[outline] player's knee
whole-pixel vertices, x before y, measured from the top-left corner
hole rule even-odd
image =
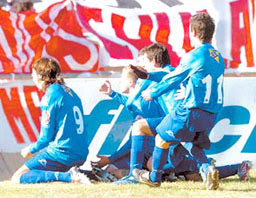
[[[169,148],[170,145],[171,144],[165,141],[158,135],[157,135],[155,139],[155,145],[160,148],[167,149]]]
[[[152,133],[145,119],[141,119],[143,120],[139,120],[134,123],[132,129],[132,135],[152,135]]]
[[[139,120],[135,122],[132,127],[132,134],[135,135],[144,135],[143,130],[144,126],[142,125],[144,125],[142,120]]]

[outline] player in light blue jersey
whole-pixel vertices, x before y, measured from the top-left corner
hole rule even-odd
[[[161,44],[156,43],[151,45],[147,46],[140,51],[139,56],[139,63],[138,65],[142,66],[150,73],[152,82],[146,80],[137,82],[141,83],[150,82],[150,85],[145,87],[141,86],[140,92],[136,92],[139,94],[147,88],[154,87],[157,83],[161,81],[163,77],[175,69],[170,66],[170,60],[168,51],[166,47]],[[130,172],[137,167],[142,168],[144,161],[144,156],[142,144],[143,146],[149,137],[143,136],[145,135],[140,135],[140,132],[145,133],[151,134],[152,133],[156,134],[155,128],[161,121],[165,117],[161,116],[161,117],[151,119],[151,122],[148,121],[148,119],[141,119],[134,122],[132,129],[132,147],[131,151]],[[176,89],[174,89],[164,94],[160,97],[156,98],[161,107],[164,111],[164,116],[170,112],[178,104],[176,100],[174,100]],[[175,157],[183,155],[182,154],[173,156],[175,159],[175,161],[182,161],[181,156],[179,160]],[[180,152],[180,148],[176,149],[173,148],[175,154]],[[126,184],[125,180],[122,181],[124,182],[119,184]],[[141,74],[137,73],[139,75],[143,75],[143,71]],[[171,147],[175,147],[178,145],[174,145]],[[138,70],[134,70],[135,72]]]
[[[184,175],[187,180],[201,180],[201,176],[197,174],[198,170],[196,161],[191,157],[181,144],[171,145],[169,149],[169,153],[168,162],[163,166],[164,175],[162,179],[166,178],[169,179],[169,173],[177,175]],[[131,147],[131,137],[129,140],[116,152],[110,156],[98,156],[99,160],[91,162],[92,166],[96,166],[101,168],[107,165],[106,169],[102,171],[102,176],[106,177],[107,173],[105,171],[115,176],[119,179],[129,174],[129,167]],[[127,95],[121,94],[112,90],[111,85],[109,81],[104,82],[100,88],[101,92],[111,97],[115,100],[124,105],[127,105],[127,101],[130,99],[130,94],[134,93],[136,85],[137,77],[134,72],[132,66],[128,66],[123,69],[122,75],[121,92],[125,92]],[[156,118],[161,115],[156,107],[160,108],[160,106],[152,101],[145,101],[140,102],[142,98],[140,97],[133,102],[129,104],[130,107],[128,108],[133,117],[136,124],[136,118],[142,119],[146,119],[150,124],[150,120],[147,116],[151,118],[155,116]],[[150,157],[152,154],[152,146],[154,146],[153,137],[149,135],[150,140],[145,148],[147,150],[144,155],[143,160],[142,167],[151,170],[152,164],[151,166],[152,158]],[[216,167],[219,171],[220,178],[224,178],[236,174],[241,166],[241,164],[232,165],[221,167]],[[127,184],[136,183],[136,181],[132,180],[131,177],[126,177],[114,184]],[[98,180],[111,181],[101,178]],[[156,111],[152,114],[151,111]],[[175,180],[175,177],[170,178]],[[133,94],[131,96],[133,99]]]
[[[163,117],[165,114],[157,100],[145,101],[141,95],[141,90],[143,90],[150,85],[150,81],[141,81],[137,83],[138,78],[131,67],[130,65],[123,68],[121,79],[122,79],[121,90],[122,94],[112,90],[111,84],[109,81],[105,81],[100,87],[99,91],[109,96],[115,100],[122,104],[128,109],[132,116],[134,121],[142,119],[146,119],[150,126],[156,126],[154,118]],[[132,140],[129,138],[125,145],[121,147],[118,151],[109,157],[105,156],[98,156],[100,160],[92,162],[92,165],[95,166],[102,167],[110,163],[114,165],[119,170],[116,170],[110,167],[106,170],[114,174],[119,178],[121,178],[126,175],[129,170],[129,166],[131,145]],[[147,160],[152,154],[154,146],[154,139],[150,136],[145,143],[144,147],[148,149],[143,157],[144,161],[144,167],[146,167]]]
[[[122,82],[126,87],[124,90],[132,87],[132,90],[128,97],[118,93],[114,91],[107,91],[110,86],[109,82],[105,82],[104,87],[106,94],[111,96],[115,100],[116,100],[125,105],[132,114],[134,118],[134,121],[138,121],[140,123],[140,127],[144,130],[149,130],[149,131],[157,126],[168,111],[165,103],[163,99],[159,100],[160,97],[154,100],[149,103],[142,98],[141,93],[145,89],[155,85],[158,81],[159,83],[163,77],[171,71],[175,69],[169,65],[170,63],[169,54],[167,49],[164,45],[157,43],[144,47],[139,53],[139,65],[143,67],[153,75],[153,81],[147,80],[136,79],[136,84],[134,83],[134,79],[128,80],[124,80],[126,76],[122,76],[123,81]],[[114,161],[123,155],[124,150],[129,154],[131,145],[126,145],[125,149],[121,148],[119,153],[119,151],[108,159],[106,157],[100,156],[101,158],[99,162],[93,163],[99,165],[99,164],[104,165],[110,161],[108,160]],[[132,148],[137,148],[135,141],[141,137],[132,137]],[[148,142],[148,138],[138,147],[142,147],[144,145],[148,145],[144,142]],[[136,161],[131,159],[130,167]],[[144,154],[141,159],[145,162]],[[166,94],[166,98],[171,96]]]
[[[133,92],[129,97],[129,98],[113,91],[109,92],[107,87],[110,87],[108,82],[104,83],[105,92],[116,100],[125,105],[132,113],[134,118],[139,114],[140,119],[138,120],[134,119],[134,126],[132,131],[141,130],[146,131],[150,131],[154,130],[161,121],[166,114],[170,111],[170,109],[174,108],[177,102],[174,99],[175,94],[176,90],[171,91],[161,97],[159,97],[151,103],[147,103],[141,96],[141,92],[147,88],[155,85],[162,80],[162,78],[170,72],[175,69],[169,65],[170,63],[169,54],[167,49],[164,45],[157,43],[153,44],[145,47],[140,51],[139,56],[139,65],[143,67],[150,72],[152,78],[150,82],[150,80],[138,80],[135,85],[130,83],[130,80],[126,81],[124,76],[122,76],[123,81],[122,82],[126,84],[126,87],[134,87]],[[123,157],[124,155],[124,150],[128,153],[138,150],[141,150],[142,145],[145,145],[145,142],[147,142],[149,137],[144,138],[144,136],[139,137],[137,136],[132,136],[132,150],[128,149],[131,147],[130,142],[120,149],[119,151],[108,158],[104,156],[99,156],[100,158],[99,162],[94,162],[95,165],[103,166],[109,163],[118,163],[118,165],[122,167],[127,167],[125,166],[119,163],[122,162],[127,162],[127,159]],[[131,159],[130,168],[131,172],[135,166],[140,165],[145,167],[145,155],[138,155],[140,156]],[[122,179],[120,183],[116,182],[116,184],[125,184],[133,183],[134,179],[128,176]],[[162,108],[164,112],[162,115],[159,115],[159,110],[154,109],[156,107],[160,109]],[[141,163],[138,163],[138,159],[139,159]]]
[[[79,174],[74,168],[72,171],[68,172],[72,167],[82,165],[85,161],[88,155],[87,132],[84,122],[82,102],[75,92],[64,84],[64,80],[60,76],[60,66],[55,60],[47,58],[40,58],[32,66],[32,78],[38,88],[45,93],[41,101],[41,114],[42,112],[40,135],[35,143],[29,145],[21,151],[21,155],[25,158],[31,158],[13,175],[12,180],[19,183],[34,183],[55,181],[70,182],[80,182],[89,183],[89,180],[83,174]]]
[[[176,109],[166,116],[156,129],[157,134],[155,140],[155,146],[153,154],[152,171],[150,172],[138,168],[133,171],[134,176],[139,182],[154,186],[159,186],[161,182],[162,168],[166,161],[168,154],[168,149],[171,144],[179,142],[187,142],[184,146],[197,161],[204,181],[208,172],[209,164],[203,149],[208,149],[210,145],[208,134],[214,125],[216,115],[223,105],[223,78],[225,65],[222,57],[218,51],[210,44],[214,31],[215,26],[211,17],[205,13],[200,13],[193,16],[190,21],[190,35],[192,43],[197,47],[190,52],[182,59],[180,64],[175,71],[166,76],[159,84],[143,92],[142,95],[146,100],[150,100],[156,98],[170,90],[177,87],[180,83],[185,82],[186,95],[184,100]],[[141,135],[147,135],[152,136],[153,134],[145,133]],[[217,183],[213,189],[219,188]]]

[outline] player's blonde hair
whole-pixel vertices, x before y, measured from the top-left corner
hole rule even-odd
[[[125,66],[122,71],[123,76],[124,75],[129,79],[130,79],[135,82],[138,80],[138,77],[132,68],[131,65],[127,65],[129,66]]]

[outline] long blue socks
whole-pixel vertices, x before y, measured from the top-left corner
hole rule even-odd
[[[147,136],[143,136],[135,135],[137,136],[132,136],[131,152],[130,163],[130,174],[132,174],[133,169],[138,168],[138,169],[142,169],[142,165],[144,160],[144,156],[145,150],[147,143],[149,137]]]
[[[150,177],[151,181],[154,182],[161,182],[162,172],[164,171],[162,171],[164,164],[166,164],[168,156],[169,150],[170,149],[165,149],[155,146],[153,153],[152,172],[151,170]]]

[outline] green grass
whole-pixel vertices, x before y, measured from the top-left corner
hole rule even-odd
[[[156,198],[160,197],[166,198],[170,197],[175,198],[179,197],[184,198],[189,198],[193,197],[200,198],[247,198],[256,197],[256,170],[251,171],[251,181],[239,182],[237,175],[220,181],[220,189],[213,191],[206,191],[203,182],[194,182],[182,181],[171,183],[162,183],[161,187],[156,188],[152,188],[145,185],[128,185],[116,186],[105,183],[101,183],[89,185],[77,184],[54,183],[26,185],[14,184],[9,181],[0,182],[0,198],[27,198],[32,197],[39,198],[57,198],[61,197],[66,198],[73,198],[77,197],[90,198],[125,198],[129,197],[134,198]]]

